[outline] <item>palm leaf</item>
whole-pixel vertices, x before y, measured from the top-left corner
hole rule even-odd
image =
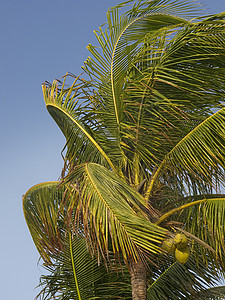
[[[80,198],[78,208],[82,213],[83,223],[85,228],[86,236],[90,239],[90,247],[97,253],[101,252],[104,257],[109,251],[109,241],[111,240],[114,254],[116,255],[121,251],[126,262],[129,258],[137,262],[141,258],[140,254],[146,251],[154,253],[161,252],[158,243],[164,239],[166,232],[164,229],[157,226],[149,221],[143,211],[148,211],[147,205],[141,195],[123,181],[114,173],[99,165],[92,163],[78,166],[65,178],[65,183],[70,184],[71,190],[75,186],[79,191]],[[75,215],[79,216],[78,211]]]
[[[66,221],[68,218],[66,209],[62,205],[62,201],[69,196],[64,187],[58,187],[60,182],[57,181],[53,182],[47,182],[36,185],[27,191],[23,198],[23,209],[26,221],[35,245],[40,254],[44,261],[49,262],[50,260],[50,254],[62,250],[62,240],[65,233],[66,228]]]
[[[104,266],[98,266],[97,261],[93,258],[88,250],[84,237],[80,235],[73,236],[69,233],[64,240],[63,251],[52,256],[52,264],[44,266],[49,274],[41,276],[40,282],[40,286],[42,289],[37,298],[46,299],[56,299],[60,300],[73,299],[85,300],[98,299],[130,299],[130,285],[127,281],[129,280],[129,275],[125,269],[123,275],[119,272],[111,271],[108,273]]]
[[[147,293],[147,299],[153,299],[157,300],[166,299],[198,299],[193,297],[193,295],[200,295],[205,293],[207,296],[207,292],[210,287],[210,286],[214,285],[219,278],[214,271],[210,272],[206,265],[204,265],[202,261],[199,261],[197,265],[194,259],[190,258],[187,263],[183,265],[178,262],[174,262],[173,264],[169,265],[165,268],[161,268],[162,272],[158,272],[158,274],[155,280],[148,288]]]
[[[96,262],[91,256],[87,249],[85,241],[82,237],[69,235],[65,240],[62,252],[57,255],[52,257],[53,263],[45,268],[51,273],[48,275],[43,275],[41,278],[41,282],[40,286],[44,286],[44,287],[38,296],[42,296],[42,299],[49,299],[49,297],[57,297],[53,299],[73,299],[84,300],[92,298],[95,292],[95,285],[97,281],[101,280],[105,273],[105,271],[102,267],[98,267]]]
[[[170,171],[170,176],[176,176],[182,178],[187,186],[192,186],[192,177],[195,178],[195,184],[200,186],[202,182],[211,185],[212,187],[214,179],[218,184],[222,184],[224,177],[224,173],[223,166],[224,168],[225,150],[224,143],[225,145],[225,127],[224,125],[225,109],[221,107],[221,109],[209,117],[195,128],[180,141],[165,157],[154,176],[154,177],[149,187],[147,195],[149,195],[154,183],[154,181],[160,174],[160,172],[165,172],[166,169]]]
[[[119,130],[123,117],[123,103],[121,99],[122,90],[126,80],[127,72],[131,65],[131,60],[130,58],[138,52],[140,43],[144,41],[146,35],[157,35],[161,29],[165,28],[169,29],[188,22],[185,20],[171,16],[159,13],[151,14],[151,9],[149,9],[148,13],[133,16],[124,14],[119,18],[118,9],[113,9],[107,13],[109,29],[104,32],[102,28],[100,28],[98,34],[96,31],[96,35],[102,50],[102,54],[97,51],[96,47],[89,45],[88,48],[95,59],[89,58],[85,63],[84,70],[89,74],[91,78],[95,78],[96,82],[94,85],[98,88],[99,102],[101,107],[104,107],[104,111],[99,110],[99,114],[112,135],[120,143],[120,138]]]
[[[222,33],[224,29],[222,24],[212,22],[206,26],[205,22],[187,25],[172,38],[169,36],[171,32],[165,29],[157,32],[157,36],[149,35],[145,37],[143,45],[139,47],[137,54],[133,55],[127,73],[127,81],[124,87],[123,101],[125,109],[123,115],[123,122],[121,122],[121,145],[134,178],[131,178],[131,182],[136,185],[151,174],[156,167],[170,150],[195,127],[212,114],[212,109],[217,109],[223,98],[222,66],[224,59],[224,39]],[[204,72],[210,67],[210,72]],[[146,174],[139,176],[141,172]]]
[[[83,91],[87,84],[83,81],[79,82],[77,76],[70,89],[64,87],[67,76],[66,75],[61,88],[59,82],[55,80],[52,85],[48,87],[44,84],[42,87],[43,89],[43,93],[46,105],[49,112],[60,128],[65,136],[67,141],[66,145],[68,149],[66,159],[68,159],[70,163],[80,163],[88,161],[93,161],[101,163],[104,165],[108,164],[111,168],[115,170],[115,168],[111,160],[104,150],[100,142],[101,140],[104,145],[105,135],[99,125],[96,129],[96,120],[92,122],[91,117],[89,113],[89,118],[87,118],[85,113],[86,107],[82,104],[84,101],[83,99],[85,96]],[[100,127],[101,132],[98,131]],[[116,154],[114,150],[114,157]]]
[[[132,62],[133,66],[130,70],[131,75],[127,84],[126,96],[124,101],[126,106],[127,118],[123,121],[125,142],[129,141],[130,148],[135,150],[145,162],[154,165],[163,160],[163,157],[186,135],[206,118],[212,114],[212,110],[219,106],[224,97],[223,90],[223,79],[224,43],[223,28],[222,24],[214,23],[213,22],[207,25],[204,22],[195,24],[189,24],[179,31],[172,39],[168,36],[168,32],[162,32],[155,38],[147,36],[143,47],[140,47],[138,54],[134,56]],[[210,72],[204,71],[210,67]],[[151,139],[148,138],[150,133]]]
[[[181,215],[180,219],[186,218],[185,229],[198,237],[212,247],[216,252],[216,256],[221,260],[223,260],[225,249],[224,245],[225,235],[224,223],[225,209],[225,198],[217,198],[213,199],[208,199],[195,207],[190,208],[185,214],[187,216]],[[204,258],[207,260],[207,250],[203,247],[201,251]]]
[[[170,217],[171,222],[174,219],[182,224],[183,224],[186,234],[190,236],[192,240],[198,242],[194,244],[194,248],[196,249],[200,248],[201,254],[207,262],[210,258],[213,262],[216,258],[215,264],[221,263],[220,268],[224,268],[223,264],[223,260],[225,249],[224,245],[225,235],[224,225],[225,207],[225,200],[224,195],[211,195],[202,196],[194,197],[188,197],[180,200],[176,205],[176,207],[168,211],[161,216],[156,223],[158,225],[167,220]],[[177,205],[179,202],[183,202],[184,204],[180,206]],[[182,231],[184,229],[179,229]]]
[[[206,290],[195,293],[191,298],[192,299],[212,300],[221,300],[225,299],[225,286],[217,286],[219,287],[214,287],[207,289]]]
[[[175,228],[183,232],[192,239],[194,249],[201,249],[201,254],[205,261],[211,260],[216,262],[214,264],[221,264],[220,268],[224,268],[223,260],[225,249],[224,245],[225,235],[224,225],[225,207],[225,199],[223,194],[210,194],[206,195],[191,196],[174,201],[170,201],[170,204],[165,208],[165,212],[161,215],[156,223],[158,225],[160,224],[166,226],[173,223],[173,219],[180,223],[180,225],[171,225]],[[180,230],[178,226],[182,226]],[[167,209],[173,207],[171,210]],[[198,256],[196,252],[196,257]]]
[[[23,205],[24,213],[32,238],[44,262],[44,266],[51,274],[41,277],[41,285],[43,288],[39,295],[43,299],[49,299],[50,296],[57,299],[88,299],[96,295],[97,299],[104,299],[105,295],[115,297],[122,295],[126,295],[130,293],[129,285],[126,278],[113,272],[107,274],[105,267],[98,267],[96,260],[93,260],[87,248],[85,240],[81,235],[72,237],[70,233],[71,223],[71,215],[73,213],[76,202],[73,191],[73,198],[63,186],[59,186],[59,182],[45,182],[37,185],[28,190],[23,199]],[[76,230],[78,232],[82,232],[82,228]]]
[[[190,18],[195,16],[199,14],[199,10],[200,6],[199,3],[195,3],[192,1],[180,1],[162,0],[142,1],[144,0],[138,1],[130,0],[121,3],[111,8],[111,9],[116,8],[127,7],[132,5],[131,3],[134,2],[133,6],[132,7],[131,9],[127,11],[127,15],[134,15],[143,14],[148,12],[155,13],[162,13],[174,15],[174,14],[180,16]],[[194,15],[191,14],[194,13]]]

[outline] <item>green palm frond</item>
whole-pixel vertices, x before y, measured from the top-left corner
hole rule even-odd
[[[133,59],[133,66],[130,70],[129,80],[124,98],[124,102],[126,106],[126,119],[123,120],[123,127],[125,143],[129,143],[131,151],[138,152],[143,161],[152,165],[158,164],[169,151],[194,128],[212,114],[212,110],[217,110],[224,97],[224,83],[223,85],[225,55],[223,50],[225,42],[224,35],[224,26],[220,23],[212,23],[207,25],[203,23],[189,24],[177,32],[172,39],[165,30],[155,38],[147,37],[144,46],[140,48],[138,54]],[[205,73],[205,69],[210,67],[210,72]]]
[[[221,268],[224,268],[223,264],[223,260],[225,249],[224,243],[225,239],[225,231],[224,227],[225,217],[225,200],[224,195],[211,194],[211,195],[192,197],[187,197],[171,204],[177,206],[161,215],[156,224],[161,224],[164,222],[169,222],[175,220],[182,223],[180,223],[185,231],[192,238],[194,249],[201,249],[201,254],[206,262],[210,259],[215,260],[215,264],[221,263]],[[180,205],[182,201],[184,205]],[[198,256],[196,252],[196,257]]]
[[[97,261],[91,257],[83,236],[72,236],[70,232],[71,224],[71,216],[75,208],[76,202],[73,191],[73,198],[67,190],[57,182],[47,182],[39,184],[31,188],[25,195],[23,199],[23,208],[28,227],[34,242],[41,256],[44,261],[44,265],[51,274],[41,277],[41,285],[43,288],[39,295],[43,299],[73,299],[89,299],[96,295],[96,299],[104,299],[105,295],[110,296],[116,299],[122,295],[127,299],[125,296],[130,294],[129,275],[123,276],[118,274],[115,270],[108,274],[106,268],[97,266]],[[77,232],[82,232],[82,228],[77,228]]]
[[[52,255],[52,261],[51,265],[44,265],[49,274],[41,276],[39,287],[43,288],[37,297],[43,299],[72,300],[113,299],[130,299],[130,294],[131,294],[129,281],[129,273],[124,269],[123,275],[119,272],[112,271],[108,272],[104,266],[98,266],[97,261],[93,258],[88,250],[84,237],[80,235],[73,236],[69,234],[64,238],[64,242],[62,251],[57,253],[57,255]]]
[[[183,138],[194,128],[212,114],[212,110],[217,110],[224,97],[224,86],[223,82],[224,72],[222,67],[225,61],[224,46],[224,27],[222,23],[212,22],[207,25],[203,22],[193,24],[188,24],[171,39],[169,30],[161,30],[157,32],[157,36],[151,35],[146,35],[142,46],[138,47],[138,52],[130,58],[130,65],[127,72],[123,98],[124,107],[123,120],[121,124],[121,147],[131,165],[132,173],[139,172],[138,168],[148,169],[144,176],[148,176],[148,172],[153,170],[163,159],[166,154]],[[210,72],[204,72],[210,65]]]
[[[65,236],[66,224],[69,216],[68,215],[67,209],[70,211],[72,207],[62,206],[63,199],[69,198],[69,196],[64,187],[58,187],[60,182],[57,181],[53,182],[46,182],[36,185],[27,191],[23,198],[23,209],[26,221],[35,245],[41,256],[43,260],[49,262],[50,260],[50,254],[62,250],[62,241],[64,234]]]
[[[155,39],[150,36],[146,36],[144,46],[140,48],[138,54],[132,58],[132,63],[136,69],[136,77],[133,83],[131,80],[131,89],[128,94],[134,98],[136,92],[138,97],[145,96],[148,105],[151,103],[154,109],[154,104],[158,104],[177,105],[185,112],[193,113],[196,109],[207,112],[205,108],[215,108],[215,106],[222,102],[223,97],[223,90],[222,79],[224,75],[224,46],[225,40],[223,24],[213,23],[207,24],[203,21],[198,23],[190,23],[181,30],[176,31],[172,38],[167,31],[160,32]],[[210,66],[210,70],[206,75],[204,70]]]
[[[164,269],[162,268],[163,271],[159,271],[155,279],[152,284],[148,288],[147,295],[147,299],[161,300],[163,299],[197,299],[197,296],[194,298],[193,295],[199,295],[204,294],[204,290],[207,296],[207,291],[213,290],[212,286],[219,280],[219,275],[214,271],[210,272],[205,264],[201,260],[197,265],[195,260],[191,257],[185,265],[180,264],[179,262],[175,262]],[[218,295],[215,291],[215,295]]]
[[[91,256],[87,249],[85,241],[81,236],[74,236],[72,240],[71,234],[65,240],[62,252],[55,256],[52,257],[53,263],[45,268],[51,273],[48,275],[42,275],[40,282],[40,286],[43,288],[39,295],[44,299],[66,299],[87,300],[94,296],[96,282],[102,279],[105,270],[101,267],[98,267],[96,262]]]
[[[107,15],[109,28],[104,32],[101,27],[96,34],[102,53],[95,47],[91,45],[87,46],[93,57],[94,58],[89,57],[85,63],[84,70],[88,73],[90,77],[95,79],[96,83],[92,82],[98,89],[100,107],[104,107],[104,111],[100,109],[99,114],[104,121],[104,123],[117,140],[120,142],[119,128],[123,119],[123,112],[124,108],[121,96],[126,79],[127,72],[131,66],[131,59],[139,50],[140,45],[144,40],[147,35],[154,35],[159,34],[160,30],[167,28],[170,29],[186,23],[188,22],[183,19],[169,15],[157,13],[151,14],[151,12],[146,13],[139,16],[128,16],[125,14],[119,17],[118,9],[111,9]]]
[[[217,286],[219,287],[214,287],[207,289],[206,290],[195,293],[190,299],[196,300],[194,299],[201,300],[224,300],[225,298],[225,286]]]
[[[222,108],[197,126],[178,143],[166,156],[156,172],[150,185],[149,186],[147,195],[149,195],[153,186],[155,179],[167,169],[171,177],[176,176],[178,181],[180,177],[184,183],[190,188],[192,185],[192,179],[195,178],[195,185],[201,187],[201,183],[216,187],[216,184],[222,184],[224,177],[224,169],[225,149],[225,127],[224,125],[225,109]]]
[[[137,262],[140,258],[140,253],[147,251],[150,253],[158,253],[161,251],[158,245],[165,236],[166,230],[157,226],[149,221],[143,211],[148,211],[148,208],[142,196],[122,180],[114,173],[99,165],[92,163],[87,164],[78,166],[65,178],[65,183],[73,187],[76,186],[79,190],[80,200],[79,208],[82,212],[83,223],[85,228],[86,233],[89,237],[91,246],[97,253],[101,251],[104,257],[108,250],[109,239],[111,239],[114,252],[116,256],[121,251],[126,262],[129,258]]]
[[[161,223],[170,217],[177,213],[182,213],[183,210],[188,209],[191,207],[200,205],[204,205],[207,203],[214,201],[225,201],[224,194],[207,194],[209,195],[190,196],[177,200],[173,202],[171,201],[167,207],[165,207],[165,213],[161,215],[156,223],[159,224]],[[172,209],[168,210],[168,206],[169,208],[173,207]]]
[[[176,103],[183,110],[190,113],[196,112],[194,116],[201,111],[203,115],[207,112],[206,108],[210,109],[222,102],[224,98],[223,92],[224,88],[222,83],[224,75],[224,50],[225,38],[223,25],[213,21],[209,24],[202,22],[186,25],[184,29],[178,32],[168,44],[162,57],[160,66],[158,72],[156,87],[166,99],[171,99],[172,102],[177,101]],[[206,75],[205,68],[210,69]]]
[[[58,81],[55,80],[52,85],[48,87],[44,84],[42,87],[43,89],[43,93],[46,105],[49,112],[60,128],[65,136],[67,141],[66,146],[68,150],[66,159],[67,158],[70,163],[80,163],[88,161],[92,161],[100,163],[104,165],[108,164],[113,170],[116,170],[111,160],[102,147],[101,142],[104,144],[107,139],[102,129],[96,121],[91,119],[91,115],[89,114],[89,118],[86,117],[85,110],[86,110],[84,100],[85,95],[83,90],[85,89],[87,84],[83,81],[79,82],[77,77],[70,88],[64,88],[67,76],[66,75],[61,87]],[[115,149],[114,149],[114,156],[116,156]]]
[[[224,226],[225,210],[225,198],[216,198],[214,199],[208,199],[200,204],[191,208],[187,209],[187,212],[184,211],[181,215],[179,220],[186,219],[185,226],[185,230],[189,231],[212,247],[216,252],[216,257],[223,261],[225,249],[224,243],[225,239],[225,230]],[[203,247],[201,251],[204,258],[207,260],[207,250]]]
[[[133,0],[129,0],[121,3],[113,7],[111,9],[127,7],[131,6],[133,7],[131,9],[127,11],[127,15],[138,15],[146,13],[162,13],[174,15],[175,14],[179,16],[190,18],[195,16],[199,14],[199,9],[201,5],[192,1],[183,1],[179,0],[175,1],[167,0],[156,0],[148,1],[150,0],[145,1],[141,0],[137,1]],[[132,2],[134,2],[133,6],[132,6]]]

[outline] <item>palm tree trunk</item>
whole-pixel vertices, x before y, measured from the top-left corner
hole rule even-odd
[[[130,269],[131,280],[132,290],[132,300],[146,300],[147,298],[147,280],[146,269],[144,265],[141,262],[137,265],[133,265]]]

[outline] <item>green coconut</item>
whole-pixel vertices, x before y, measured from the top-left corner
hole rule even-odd
[[[169,253],[174,253],[175,249],[175,245],[173,240],[172,238],[170,239],[164,240],[162,244],[162,249],[168,252]]]
[[[175,236],[173,242],[174,240],[175,247],[179,250],[181,250],[187,247],[188,243],[188,241],[187,237],[183,234],[180,233]]]
[[[175,250],[175,257],[178,262],[182,264],[185,264],[187,261],[190,255],[190,251],[188,246],[186,246],[186,247],[181,250],[180,251],[177,247]]]

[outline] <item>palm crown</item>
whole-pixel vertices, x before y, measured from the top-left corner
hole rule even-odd
[[[223,299],[223,288],[204,289],[224,273],[224,235],[225,197],[220,193],[224,183],[225,134],[224,81],[225,46],[224,13],[192,20],[184,18],[186,13],[191,15],[194,6],[185,1],[154,0],[135,2],[128,11],[120,15],[118,10],[134,1],[127,1],[109,10],[107,14],[107,26],[95,32],[99,46],[87,45],[91,55],[84,63],[83,68],[89,79],[67,75],[60,81],[54,81],[52,85],[43,84],[43,92],[47,109],[66,137],[65,164],[60,182],[43,183],[30,189],[24,197],[24,213],[35,244],[46,264],[50,266],[70,248],[70,254],[74,251],[72,242],[75,237],[85,238],[90,252],[96,257],[99,263],[104,262],[106,267],[115,269],[118,262],[123,266],[123,261],[130,272],[133,299],[146,299],[146,287],[139,295],[137,281],[142,277],[143,286],[148,286],[147,298],[152,299],[182,299],[183,295],[197,299]],[[173,263],[174,256],[162,249],[163,242],[181,231],[188,238],[191,255],[187,264]],[[83,299],[75,279],[75,298],[67,299]],[[67,84],[71,76],[75,80],[69,88]],[[70,264],[74,265],[74,260],[70,258]],[[185,280],[186,285],[180,283]]]

